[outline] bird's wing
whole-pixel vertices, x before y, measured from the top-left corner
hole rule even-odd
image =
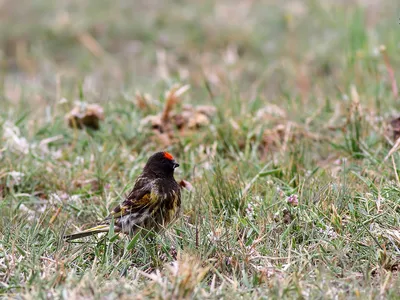
[[[110,222],[109,220],[113,218],[118,219],[126,215],[134,213],[140,213],[153,206],[156,202],[158,198],[153,189],[154,184],[151,180],[144,177],[139,177],[135,183],[135,186],[126,198],[124,202],[113,209],[109,216],[106,218],[96,226],[77,233],[74,233],[70,235],[65,235],[64,238],[65,240],[70,241],[80,238],[103,232],[109,232]],[[115,228],[116,232],[120,230],[119,228]]]
[[[134,213],[139,212],[153,205],[157,198],[153,190],[153,186],[152,182],[139,178],[136,182],[134,187],[127,197],[123,203],[115,207],[110,214],[105,220],[108,220],[114,217],[116,219],[126,215]]]

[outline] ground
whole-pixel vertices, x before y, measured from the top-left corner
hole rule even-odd
[[[198,298],[347,299],[400,299],[400,157],[396,140],[400,134],[399,115],[399,90],[400,5],[394,1],[248,1],[74,0],[65,2],[41,0],[29,2],[3,1],[1,5],[0,56],[0,296],[22,299],[120,299],[145,298],[170,299]],[[63,234],[83,229],[103,218],[127,193],[150,155],[159,150],[169,150],[181,165],[175,175],[178,181],[184,180],[182,216],[163,233],[150,238],[139,235],[132,238],[108,233],[69,244],[62,239]]]

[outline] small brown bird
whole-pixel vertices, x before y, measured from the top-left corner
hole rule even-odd
[[[141,174],[137,179],[133,188],[123,203],[114,208],[110,215],[96,226],[80,232],[64,236],[64,238],[68,241],[95,234],[109,231],[112,218],[114,218],[114,231],[131,235],[141,228],[158,231],[162,229],[179,215],[181,203],[181,198],[180,187],[174,178],[174,169],[180,166],[169,152],[157,152],[150,157],[145,166]]]

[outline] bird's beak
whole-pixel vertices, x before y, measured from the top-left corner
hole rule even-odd
[[[173,167],[174,169],[180,166],[179,164],[174,161],[173,162]]]

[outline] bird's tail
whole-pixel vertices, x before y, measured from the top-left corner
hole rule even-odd
[[[63,238],[67,241],[71,241],[80,238],[93,235],[98,233],[107,232],[109,231],[110,225],[106,224],[102,224],[104,225],[99,225],[88,229],[81,232],[74,233],[69,235],[65,235]]]

